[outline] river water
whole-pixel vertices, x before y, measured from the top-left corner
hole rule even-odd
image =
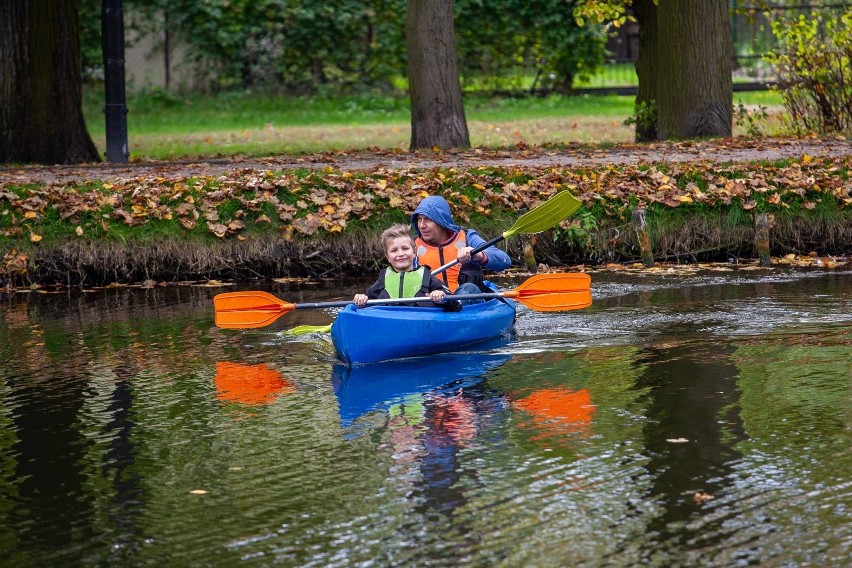
[[[519,309],[514,338],[475,352],[349,369],[334,364],[332,348],[324,336],[289,337],[280,332],[295,325],[330,323],[333,311],[298,310],[263,329],[225,331],[214,327],[211,297],[227,288],[179,287],[4,295],[0,304],[0,510],[0,558],[9,566],[421,566],[848,566],[852,552],[852,463],[852,272],[791,272],[774,270],[592,274],[593,307],[559,314]],[[294,303],[348,298],[368,282],[257,286]],[[506,289],[520,284],[521,277],[496,281]]]

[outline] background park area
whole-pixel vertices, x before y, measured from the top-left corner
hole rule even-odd
[[[510,253],[531,269],[537,265],[725,262],[814,257],[825,266],[845,262],[852,236],[848,89],[852,15],[833,4],[763,3],[756,9],[718,1],[675,7],[649,2],[575,2],[570,11],[560,2],[399,2],[396,11],[357,1],[307,7],[278,2],[124,2],[125,14],[106,8],[122,2],[79,2],[77,38],[60,51],[79,75],[48,77],[73,97],[10,97],[3,109],[0,180],[0,231],[6,239],[1,276],[5,284],[20,286],[367,273],[382,258],[373,237],[389,223],[403,221],[425,195],[442,194],[452,203],[459,221],[497,235],[525,212],[566,188],[583,201],[582,210],[543,235],[506,242]],[[142,57],[151,67],[128,64],[127,79],[115,83],[115,37],[132,62]],[[13,81],[34,92],[48,80],[11,67]],[[40,14],[35,24],[69,26],[61,11]],[[28,26],[10,28],[9,45],[33,32]],[[452,41],[420,35],[427,28]],[[639,242],[647,236],[651,248],[643,254]]]

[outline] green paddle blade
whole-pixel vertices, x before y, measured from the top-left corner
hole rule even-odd
[[[520,217],[511,228],[502,234],[505,239],[517,233],[538,233],[546,230],[555,227],[564,220],[581,206],[581,201],[566,190],[557,194],[541,205],[529,211]]]
[[[285,331],[284,334],[297,336],[311,334],[319,334],[330,333],[331,329],[331,324],[323,326],[301,325]]]

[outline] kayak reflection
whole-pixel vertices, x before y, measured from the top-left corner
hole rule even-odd
[[[462,354],[446,354],[429,357],[384,362],[358,367],[351,367],[337,363],[332,370],[332,382],[338,401],[341,424],[345,427],[350,425],[359,417],[372,411],[383,411],[387,413],[411,412],[412,405],[422,405],[423,397],[430,394],[449,393],[481,382],[485,373],[509,360],[512,355],[487,353],[466,353]]]
[[[449,516],[467,502],[466,492],[480,484],[478,471],[460,459],[460,450],[474,446],[482,432],[499,430],[497,424],[505,421],[506,402],[502,392],[489,388],[485,379],[489,372],[509,360],[511,355],[488,353],[466,353],[380,363],[359,367],[349,367],[341,364],[334,367],[332,380],[338,400],[341,423],[345,427],[353,427],[359,418],[370,416],[373,420],[365,421],[364,426],[369,427],[379,441],[377,450],[388,453],[390,468],[388,472],[403,494],[409,495],[415,511],[423,513],[436,512]],[[419,525],[411,528],[418,534]]]
[[[250,406],[266,405],[273,402],[282,394],[295,392],[295,386],[284,378],[280,373],[264,364],[248,365],[224,361],[216,363],[216,373],[214,380],[217,391],[217,398],[222,401],[235,402]]]

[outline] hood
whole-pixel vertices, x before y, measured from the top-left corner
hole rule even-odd
[[[453,222],[448,202],[442,196],[430,196],[423,199],[413,213],[411,217],[411,223],[417,236],[419,236],[419,232],[416,222],[416,218],[419,214],[425,216],[444,228],[454,232],[458,232],[460,227]]]

